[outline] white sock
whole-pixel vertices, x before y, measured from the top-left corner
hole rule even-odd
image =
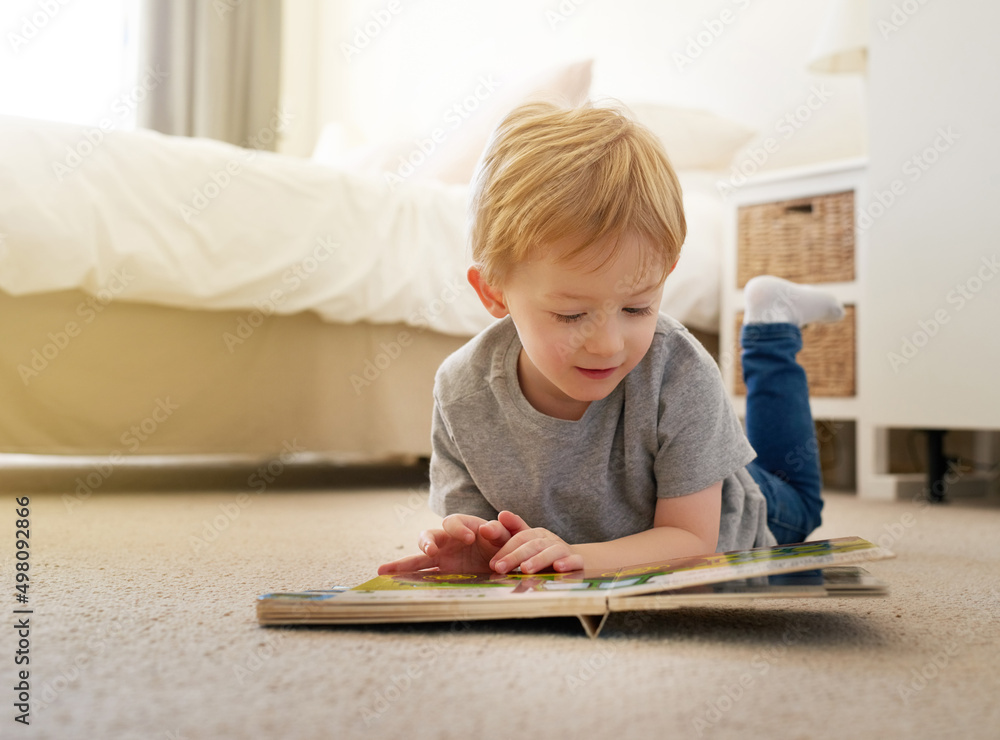
[[[744,292],[745,306],[744,323],[791,323],[801,327],[813,322],[834,322],[843,318],[845,312],[841,303],[830,293],[811,286],[797,284],[774,276],[766,275],[753,278],[747,282]]]

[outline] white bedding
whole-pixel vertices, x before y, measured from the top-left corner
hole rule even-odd
[[[148,131],[118,132],[0,116],[0,288],[12,296],[79,288],[104,300],[127,300],[203,310],[235,309],[268,314],[312,311],[328,322],[403,322],[453,335],[472,335],[493,321],[466,282],[466,187],[420,181],[389,188],[383,178],[347,172],[300,158],[250,151],[215,141],[166,136]],[[689,232],[680,263],[666,284],[662,309],[693,328],[717,332],[722,207],[711,177],[682,172]]]

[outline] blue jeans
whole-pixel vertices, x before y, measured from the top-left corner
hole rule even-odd
[[[802,542],[821,523],[822,487],[818,446],[810,407],[806,374],[796,360],[802,341],[800,328],[790,323],[745,324],[741,333],[743,375],[747,389],[746,418],[747,437],[759,456],[746,467],[767,499],[769,528],[780,544]]]

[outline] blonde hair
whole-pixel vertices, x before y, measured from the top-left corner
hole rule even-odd
[[[607,236],[612,247],[599,266],[613,259],[622,247],[625,235],[637,235],[647,248],[643,264],[660,263],[662,283],[676,262],[686,235],[681,186],[661,144],[652,132],[616,108],[591,106],[564,108],[545,101],[516,107],[496,128],[483,154],[471,187],[471,243],[473,259],[488,284],[499,287],[516,265],[534,256],[539,247],[569,236],[580,237],[580,245],[556,258],[570,260]]]

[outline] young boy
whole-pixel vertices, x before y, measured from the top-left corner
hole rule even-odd
[[[604,569],[676,557],[803,540],[820,522],[820,477],[805,375],[795,360],[805,322],[839,319],[843,308],[827,293],[766,276],[746,285],[746,321],[742,335],[744,372],[748,391],[746,436],[725,394],[718,368],[702,346],[676,321],[658,312],[664,281],[676,263],[686,232],[680,185],[657,138],[617,110],[595,107],[568,109],[537,102],[515,109],[499,126],[485,152],[473,186],[470,282],[496,322],[445,361],[436,376],[429,503],[444,517],[442,528],[421,533],[418,554],[380,566],[379,573],[419,570],[522,572]]]

